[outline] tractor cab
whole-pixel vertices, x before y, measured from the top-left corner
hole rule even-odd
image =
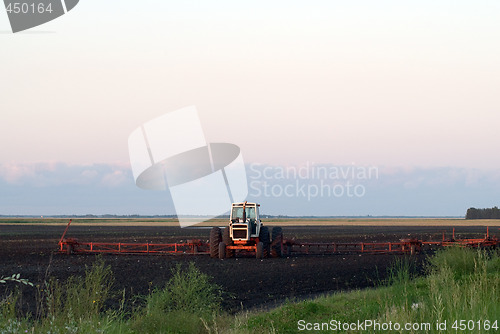
[[[258,237],[260,229],[259,206],[261,205],[254,203],[249,203],[246,202],[242,203],[233,203],[231,213],[230,220],[230,224],[231,238],[236,241],[241,240],[248,241],[252,237]]]

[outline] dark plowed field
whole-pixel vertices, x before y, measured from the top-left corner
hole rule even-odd
[[[171,275],[171,269],[178,263],[186,264],[191,260],[203,272],[207,274],[228,293],[224,306],[229,311],[259,307],[269,307],[288,299],[302,298],[335,291],[371,287],[385,279],[387,267],[400,255],[351,254],[347,255],[300,255],[282,258],[258,260],[247,255],[225,260],[212,259],[207,255],[179,255],[103,255],[105,262],[111,266],[116,280],[115,291],[124,291],[128,297],[146,294],[156,287],[162,287]],[[48,275],[64,280],[73,275],[84,275],[85,267],[91,265],[97,258],[93,255],[67,255],[57,253],[59,239],[65,227],[49,225],[0,225],[0,277],[18,273],[36,284],[43,283]],[[439,240],[443,230],[451,235],[450,227],[347,226],[327,226],[297,227],[283,227],[285,238],[314,242],[369,242],[398,241],[403,238],[414,237],[425,240]],[[208,239],[209,229],[169,227],[152,227],[84,226],[75,225],[70,227],[67,237],[77,238],[82,241],[131,242],[150,242],[157,243],[178,242],[189,239]],[[457,231],[457,237],[484,236],[485,227],[459,227]],[[25,309],[34,304],[34,288],[24,287],[23,305]],[[411,258],[421,269],[426,255],[421,254]],[[129,307],[133,298],[127,298]],[[8,283],[0,289],[10,288]]]

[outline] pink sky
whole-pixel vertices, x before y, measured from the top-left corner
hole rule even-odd
[[[127,139],[131,131],[148,120],[185,106],[196,104],[208,142],[229,142],[241,146],[245,161],[286,165],[306,162],[394,166],[452,166],[482,168],[500,168],[498,149],[500,63],[500,6],[493,1],[470,4],[455,1],[404,3],[396,1],[362,2],[355,6],[343,2],[321,1],[312,3],[296,1],[235,3],[226,1],[215,1],[208,4],[166,1],[137,8],[135,1],[123,1],[118,8],[95,0],[85,0],[68,14],[29,33],[0,34],[2,49],[0,56],[1,162],[128,163]],[[8,22],[5,13],[0,11],[0,31],[8,31]]]

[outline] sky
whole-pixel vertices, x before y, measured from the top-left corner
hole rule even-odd
[[[274,168],[321,164],[332,166],[376,166],[380,172],[378,179],[356,180],[367,189],[361,199],[323,197],[304,201],[301,194],[289,198],[257,196],[250,188],[250,198],[267,203],[270,214],[368,215],[463,215],[468,206],[488,207],[498,204],[500,156],[497,152],[500,99],[500,4],[496,1],[424,1],[412,2],[388,1],[136,1],[104,2],[95,0],[82,0],[72,11],[53,21],[25,32],[12,34],[6,12],[0,9],[0,202],[0,214],[142,213],[161,214],[174,212],[167,195],[136,189],[130,169],[127,141],[131,132],[146,121],[186,106],[196,105],[207,142],[227,142],[239,145],[252,182],[252,164]],[[102,194],[103,188],[114,191],[94,202],[89,194]],[[69,189],[82,195],[67,201]],[[439,194],[443,201],[436,203],[434,195]]]

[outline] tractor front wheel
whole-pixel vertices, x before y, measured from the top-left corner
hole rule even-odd
[[[225,227],[223,232],[222,235],[222,241],[227,245],[225,246],[229,246],[233,245],[232,238],[231,240],[230,233],[230,229],[229,227]],[[226,258],[230,258],[234,257],[235,251],[231,249],[226,248],[226,252],[225,254]]]
[[[210,257],[213,258],[218,258],[219,256],[219,244],[221,243],[222,239],[221,231],[219,227],[213,227],[210,233]]]

